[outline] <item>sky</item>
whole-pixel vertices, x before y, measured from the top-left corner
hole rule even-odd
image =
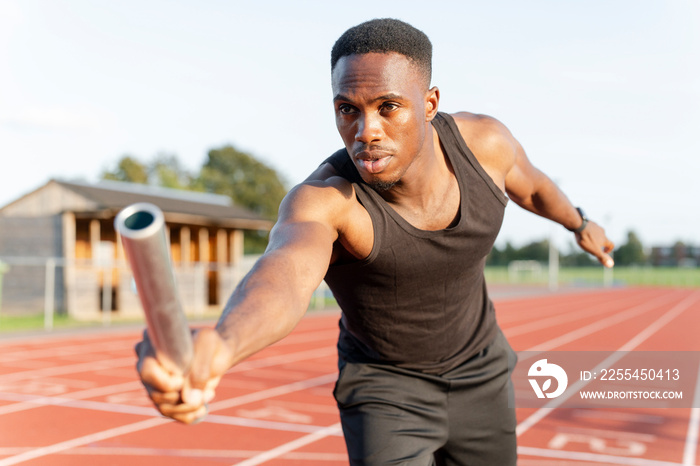
[[[433,84],[441,90],[440,111],[467,111],[490,115],[504,123],[524,147],[532,163],[551,177],[573,202],[604,227],[617,244],[625,243],[628,231],[634,231],[646,246],[671,244],[677,240],[700,245],[700,5],[696,0],[476,1],[323,1],[123,0],[118,2],[86,0],[0,0],[0,207],[54,179],[95,181],[127,153],[147,162],[158,154],[173,154],[192,172],[201,166],[209,150],[229,144],[250,153],[277,170],[291,188],[342,145],[334,121],[330,83],[330,48],[344,30],[370,18],[395,17],[415,25],[430,37],[434,47]],[[573,236],[561,227],[509,204],[498,243],[520,245],[549,237],[564,249],[573,243]]]

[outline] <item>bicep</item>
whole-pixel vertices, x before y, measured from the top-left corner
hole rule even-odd
[[[538,191],[545,180],[546,176],[530,162],[523,149],[516,140],[514,143],[514,162],[506,175],[505,182],[507,194],[513,201],[522,206],[527,207],[531,199]]]
[[[287,264],[293,271],[295,280],[298,286],[314,288],[321,282],[330,263],[334,243],[339,236],[333,207],[337,202],[332,192],[323,187],[308,185],[293,189],[283,201],[280,207],[279,220],[271,231],[269,244],[265,255]]]
[[[301,291],[315,289],[323,279],[330,262],[334,238],[332,231],[321,222],[311,221],[286,221],[277,224],[272,231],[268,248],[265,255],[269,260],[277,262],[279,270],[285,269],[290,276],[286,278],[294,281]]]

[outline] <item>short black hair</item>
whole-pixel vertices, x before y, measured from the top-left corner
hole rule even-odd
[[[432,45],[426,34],[407,23],[400,20],[389,18],[384,18],[367,21],[349,29],[336,41],[331,52],[331,71],[333,71],[340,58],[354,54],[362,54],[375,52],[380,53],[396,52],[405,56],[415,63],[430,85],[432,70]]]

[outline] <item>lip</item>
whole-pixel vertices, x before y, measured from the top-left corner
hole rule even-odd
[[[365,150],[367,151],[362,151],[356,154],[355,157],[359,166],[369,173],[374,174],[381,173],[387,166],[393,157],[389,152],[378,150]]]

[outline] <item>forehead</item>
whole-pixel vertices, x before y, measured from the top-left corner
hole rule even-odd
[[[366,92],[386,92],[390,91],[403,93],[422,84],[417,66],[403,54],[393,53],[378,53],[356,54],[345,56],[338,60],[332,74],[332,86],[334,95],[343,94],[342,95]]]

